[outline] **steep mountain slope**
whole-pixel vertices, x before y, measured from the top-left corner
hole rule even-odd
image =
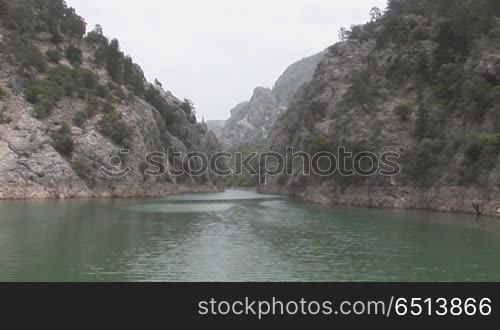
[[[226,121],[224,120],[211,120],[213,121],[209,121],[206,123],[209,130],[213,132],[216,136],[220,136],[225,125],[226,125]]]
[[[209,129],[213,130],[225,150],[236,150],[242,147],[258,143],[267,138],[270,129],[280,115],[285,112],[291,98],[300,86],[311,79],[316,68],[323,56],[323,52],[304,59],[290,66],[280,77],[272,90],[264,87],[258,87],[254,90],[253,95],[249,102],[245,102],[238,104],[235,108],[231,110],[231,118],[227,120],[222,128],[220,121],[212,122],[207,122]]]
[[[378,155],[391,150],[400,154],[401,173],[394,177],[379,175],[363,176],[357,175],[303,176],[301,162],[296,164],[294,174],[271,178],[260,190],[301,196],[317,202],[376,207],[417,208],[495,215],[500,215],[500,4],[497,0],[454,1],[441,0],[435,1],[391,0],[385,14],[376,16],[372,22],[345,32],[346,40],[330,47],[311,81],[299,90],[287,111],[271,130],[267,143],[267,149],[283,152],[288,145],[312,153],[320,151],[337,152],[342,145],[350,152],[370,151]],[[350,167],[363,165],[354,163]]]
[[[279,105],[287,106],[299,88],[305,83],[310,81],[313,77],[313,75],[319,63],[324,58],[324,53],[322,52],[303,59],[289,66],[281,76],[277,80],[273,89],[273,93]]]
[[[61,0],[0,0],[0,199],[94,197],[158,196],[181,191],[213,191],[222,188],[220,180],[208,174],[202,177],[161,175],[156,177],[143,174],[148,167],[144,159],[148,152],[166,152],[169,146],[184,154],[189,151],[203,151],[209,154],[221,150],[216,138],[205,125],[197,123],[192,106],[188,101],[181,102],[158,84],[148,84],[139,66],[121,52],[117,40],[107,40],[100,27],[87,34],[85,21]],[[131,173],[121,177],[111,177],[102,168],[115,171],[130,167]],[[172,159],[164,159],[165,167],[178,168],[181,164],[173,164]]]

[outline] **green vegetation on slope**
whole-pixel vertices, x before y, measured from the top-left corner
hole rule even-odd
[[[367,112],[376,111],[377,105],[386,101],[385,93],[379,93],[383,89],[390,91],[389,95],[408,99],[393,108],[394,114],[402,125],[414,124],[414,147],[406,151],[407,166],[417,182],[428,185],[445,174],[451,163],[459,163],[456,156],[462,153],[462,183],[488,184],[487,172],[492,170],[499,161],[500,151],[495,142],[500,130],[500,80],[497,67],[500,63],[500,2],[496,0],[390,0],[386,12],[373,8],[371,14],[371,21],[364,25],[353,26],[349,29],[342,29],[339,34],[342,39],[361,43],[374,42],[376,46],[366,60],[367,67],[352,76],[352,85],[345,99],[344,107],[357,106]],[[481,68],[481,62],[490,64]]]
[[[162,85],[157,81],[156,86],[147,82],[142,70],[131,58],[123,53],[117,39],[110,40],[104,35],[102,27],[98,25],[87,33],[87,26],[84,20],[62,0],[0,0],[0,28],[3,38],[0,49],[2,60],[8,61],[20,76],[24,85],[24,95],[27,101],[33,104],[33,116],[43,121],[52,115],[58,102],[68,99],[78,99],[86,103],[86,107],[73,115],[72,124],[79,127],[85,127],[86,122],[97,114],[103,114],[99,125],[101,133],[120,145],[130,145],[131,131],[115,107],[119,103],[133,101],[134,97],[140,98],[157,109],[166,125],[171,125],[176,122],[177,113],[185,112],[190,122],[195,124],[196,120],[193,104],[188,100],[175,104],[169,103],[158,87]]]

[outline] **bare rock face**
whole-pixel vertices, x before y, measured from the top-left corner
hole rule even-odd
[[[211,120],[213,121],[208,121],[206,124],[209,130],[213,132],[216,136],[220,136],[224,127],[226,123],[226,121],[224,120]]]
[[[230,151],[246,145],[252,144],[267,138],[269,130],[279,115],[283,113],[286,108],[279,106],[271,90],[263,87],[259,87],[254,90],[252,98],[249,102],[241,103],[231,111],[232,117],[225,123],[223,128],[218,130],[214,130],[220,134],[218,138],[224,149]]]
[[[265,185],[259,186],[259,191],[297,196],[316,203],[374,207],[427,209],[450,212],[463,212],[500,217],[500,122],[498,100],[500,81],[498,75],[500,47],[488,47],[487,37],[478,33],[473,39],[478,48],[471,48],[470,55],[443,60],[444,46],[431,37],[444,28],[435,26],[436,12],[424,2],[415,2],[422,16],[388,13],[391,17],[359,27],[359,31],[349,40],[335,44],[327,50],[311,81],[299,88],[288,108],[270,130],[264,149],[283,153],[287,147],[313,154],[319,151],[336,152],[342,146],[352,153],[366,151],[379,155],[388,151],[398,153],[401,171],[397,176],[388,177],[378,174],[365,177],[358,175],[344,176],[337,174],[328,176],[304,175],[302,162],[295,163],[293,174],[268,177]],[[404,28],[395,41],[386,26],[393,18]],[[405,33],[419,38],[406,38]]]
[[[318,65],[324,57],[324,52],[303,59],[293,64],[289,67],[286,70],[279,78],[276,82],[273,91],[277,101],[280,105],[287,106],[290,101],[296,92],[304,83],[308,82],[312,79]]]
[[[177,176],[168,171],[154,176],[145,174],[146,169],[156,171],[160,169],[146,162],[146,156],[153,152],[165,154],[155,160],[156,164],[161,163],[166,170],[178,170],[183,167],[182,158],[189,152],[201,152],[209,157],[221,149],[216,137],[204,124],[196,122],[195,114],[189,104],[181,101],[160,86],[147,83],[139,66],[132,63],[127,71],[129,82],[124,84],[124,79],[113,79],[104,65],[96,64],[96,51],[109,43],[101,41],[94,42],[68,35],[59,36],[60,40],[55,44],[49,32],[40,32],[36,29],[26,37],[27,48],[14,47],[17,34],[4,25],[4,17],[0,14],[0,35],[2,44],[0,48],[0,199],[28,199],[94,197],[122,197],[161,196],[180,192],[218,191],[224,189],[222,180],[208,172],[198,177],[188,172]],[[62,55],[58,61],[47,61],[45,51],[65,50],[71,45],[77,45],[82,54],[80,63],[73,65]],[[67,152],[57,147],[55,133],[64,128],[66,142],[71,140],[71,148],[67,147]],[[36,109],[50,100],[50,110],[45,116],[39,116]],[[28,103],[27,90],[36,83],[40,86],[35,90],[36,98]],[[120,124],[105,132],[102,127],[117,118]],[[33,21],[43,25],[45,17],[33,12]],[[128,61],[121,52],[115,50],[115,61]],[[122,143],[112,136],[125,133],[128,137]],[[169,150],[179,153],[178,161],[168,157]],[[197,168],[203,164],[195,158],[190,168]],[[31,61],[23,60],[25,53],[30,54]],[[93,104],[97,104],[91,115],[88,109]],[[85,118],[78,123],[75,119],[83,114]],[[77,75],[81,75],[77,82],[70,80]],[[104,90],[102,95],[97,92],[98,86]],[[26,7],[27,13],[34,8]],[[134,90],[142,87],[141,93]],[[74,90],[78,83],[80,90]]]
[[[49,119],[42,121],[33,118],[31,105],[18,96],[9,93],[0,104],[3,108],[2,117],[9,119],[0,123],[0,199],[72,198],[77,197],[117,197],[160,196],[185,191],[217,191],[223,189],[222,182],[209,174],[202,177],[193,177],[186,175],[179,177],[172,177],[167,174],[156,177],[144,175],[144,161],[148,152],[162,152],[166,154],[168,148],[172,147],[183,155],[190,151],[201,151],[209,155],[221,150],[216,138],[203,124],[191,124],[181,110],[177,113],[175,129],[177,136],[170,132],[157,110],[138,98],[127,104],[121,104],[117,108],[123,119],[132,130],[133,139],[127,153],[121,153],[125,149],[117,145],[101,134],[98,125],[101,115],[86,123],[84,127],[72,127],[72,134],[75,146],[72,155],[68,157],[58,153],[54,148],[50,132],[57,130],[62,122],[70,122],[73,115],[85,105],[78,101],[65,100]],[[112,177],[105,173],[102,169],[116,170],[130,167],[130,173],[122,177]],[[175,166],[165,158],[165,165],[169,167]],[[121,160],[121,166],[115,167],[117,158]],[[170,102],[178,102],[175,98]]]
[[[231,118],[226,121],[221,128],[221,121],[209,122],[207,124],[210,130],[214,131],[224,150],[232,151],[248,145],[256,144],[264,141],[268,136],[271,128],[280,116],[286,111],[288,104],[300,86],[312,79],[317,66],[324,54],[319,52],[319,54],[306,58],[290,66],[277,81],[273,90],[259,86],[254,90],[253,95],[250,101],[241,103],[231,110]]]
[[[75,173],[72,168],[70,163],[66,160],[52,147],[50,138],[46,134],[44,125],[32,117],[22,109],[14,109],[7,114],[14,118],[10,124],[0,126],[0,199],[49,198],[81,197],[90,195],[89,189]]]

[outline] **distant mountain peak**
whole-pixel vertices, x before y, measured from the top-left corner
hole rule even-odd
[[[313,56],[305,58],[289,66],[285,71],[277,80],[273,88],[257,87],[254,90],[250,100],[240,103],[230,111],[231,116],[222,127],[220,121],[215,122],[209,121],[207,123],[209,129],[213,130],[225,150],[234,150],[247,145],[258,143],[267,137],[271,128],[279,116],[285,112],[289,103],[298,89],[305,83],[311,80],[318,64],[324,56],[323,52]]]

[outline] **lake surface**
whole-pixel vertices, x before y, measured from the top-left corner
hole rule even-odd
[[[0,281],[500,281],[500,219],[416,211],[384,210],[353,208],[333,208],[311,205],[279,197],[248,192],[229,191],[224,193],[188,194],[163,199],[39,201],[18,201],[0,202]]]

